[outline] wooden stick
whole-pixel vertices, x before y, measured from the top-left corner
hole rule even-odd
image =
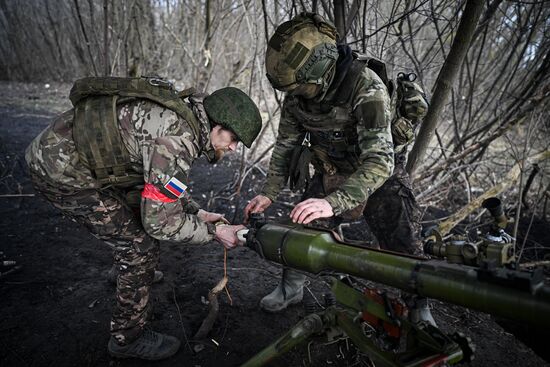
[[[468,204],[463,207],[447,219],[438,225],[438,231],[443,236],[447,235],[457,224],[463,220],[472,212],[481,207],[482,202],[486,199],[498,195],[515,183],[520,176],[520,174],[527,164],[535,164],[550,158],[550,150],[545,150],[514,165],[512,168],[500,183],[487,190],[485,193],[474,199]]]
[[[0,195],[0,198],[7,198],[24,197],[34,197],[37,195],[33,194],[3,194],[5,195]]]
[[[219,304],[217,299],[217,295],[224,289],[227,283],[228,279],[225,275],[217,284],[214,288],[211,289],[208,295],[208,299],[210,307],[209,312],[207,316],[203,321],[199,329],[195,335],[193,339],[198,340],[204,339],[208,334],[211,330],[217,317],[219,310]]]

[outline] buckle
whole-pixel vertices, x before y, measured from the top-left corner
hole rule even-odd
[[[167,80],[157,76],[141,76],[146,79],[147,79],[150,85],[155,86],[165,87],[171,89],[173,89],[173,83]]]
[[[304,138],[301,145],[304,146],[311,147],[311,139],[310,132],[306,132],[304,136]]]

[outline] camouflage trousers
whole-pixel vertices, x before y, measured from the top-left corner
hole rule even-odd
[[[66,216],[83,225],[96,237],[106,242],[114,248],[114,261],[118,271],[116,290],[116,304],[110,324],[111,335],[121,344],[128,344],[139,337],[151,314],[150,290],[154,277],[154,272],[159,260],[159,242],[146,234],[141,224],[140,215],[130,208],[126,199],[126,194],[123,190],[107,189],[96,190],[92,189],[76,191],[72,189],[54,186],[31,174],[35,190],[39,192]]]
[[[408,254],[419,255],[423,253],[421,241],[421,211],[413,193],[409,176],[406,172],[403,165],[398,165],[393,175],[369,197],[363,213],[369,227],[378,242],[379,248]],[[322,174],[315,174],[302,199],[303,200],[314,197],[321,198],[327,195],[324,189]],[[337,218],[329,225],[334,226],[340,223],[341,219]]]

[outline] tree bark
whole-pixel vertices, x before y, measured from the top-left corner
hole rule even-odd
[[[345,15],[345,1],[339,0],[334,0],[333,4],[334,6],[334,21],[339,37],[337,41],[340,44],[346,44],[346,38]]]
[[[108,15],[108,0],[104,0],[103,4],[104,18],[104,75],[109,77],[110,73],[110,69],[109,50],[109,43],[108,30],[109,26]]]
[[[94,76],[98,76],[98,72],[95,63],[93,55],[91,48],[91,44],[86,31],[81,14],[79,5],[78,0],[74,0],[76,12],[81,29],[82,33],[84,37],[87,48],[90,61],[94,71]]]
[[[409,155],[407,165],[407,170],[410,175],[413,175],[419,164],[423,160],[428,146],[435,132],[437,125],[439,116],[442,111],[447,100],[462,63],[467,53],[471,41],[484,6],[484,1],[480,0],[467,0],[465,8],[449,54],[437,78],[430,107],[419,131],[417,139]]]

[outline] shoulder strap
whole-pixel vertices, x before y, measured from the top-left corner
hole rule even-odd
[[[188,123],[197,139],[201,139],[199,122],[192,111],[183,100],[190,91],[178,93],[168,81],[154,77],[130,78],[104,77],[93,77],[77,80],[70,92],[70,98],[75,108],[75,128],[73,132],[76,147],[81,160],[94,174],[97,179],[104,185],[112,185],[119,186],[132,185],[143,181],[143,176],[134,172],[129,154],[122,140],[118,126],[116,112],[116,105],[129,98],[137,98],[148,99],[173,111]]]
[[[348,102],[350,98],[356,83],[359,77],[363,71],[366,65],[366,62],[356,59],[352,63],[347,72],[346,75],[337,90],[331,102],[334,106],[342,105]]]
[[[82,163],[92,171],[98,181],[103,185],[131,186],[143,182],[143,176],[132,170],[130,156],[122,141],[116,122],[116,104],[117,96],[98,96],[87,98],[77,103],[75,108],[73,138]]]
[[[388,89],[389,96],[392,96],[395,88],[393,82],[388,78],[387,69],[385,63],[380,60],[374,58],[370,58],[363,54],[353,52],[355,58],[346,75],[339,87],[332,102],[335,105],[341,105],[349,102],[353,88],[366,66],[377,74]]]
[[[200,128],[199,123],[191,110],[183,100],[191,92],[190,88],[179,93],[169,81],[160,78],[152,77],[129,78],[111,77],[88,77],[76,81],[71,90],[69,97],[74,107],[82,100],[88,97],[97,96],[109,96],[130,97],[147,99],[159,104],[171,110],[188,122],[193,131],[196,136],[200,136]]]

